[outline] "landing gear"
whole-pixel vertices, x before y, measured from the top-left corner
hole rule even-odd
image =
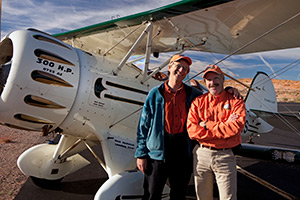
[[[68,136],[62,136],[58,143],[59,144],[48,144],[44,143],[32,147],[23,152],[18,159],[17,164],[22,173],[26,175],[31,177],[33,183],[42,188],[46,188],[51,189],[59,186],[59,184],[64,177],[90,164],[91,163],[78,153],[86,149],[86,147],[82,141],[76,138]],[[90,141],[91,145],[94,142]]]

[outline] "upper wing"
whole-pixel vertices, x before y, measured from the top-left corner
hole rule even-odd
[[[300,19],[297,15],[300,11],[300,0],[236,0],[232,1],[228,0],[185,0],[167,6],[141,13],[113,20],[55,35],[54,36],[76,47],[93,53],[120,58],[124,56],[135,42],[146,26],[146,22],[152,21],[153,27],[153,31],[152,52],[163,52],[178,51],[183,49],[188,49],[226,54],[230,54],[246,44],[265,34],[267,35],[238,52],[239,53],[246,53],[279,49],[296,47],[300,47]],[[146,39],[144,39],[134,51],[135,54],[145,54]],[[269,33],[267,32],[282,23],[279,28]]]

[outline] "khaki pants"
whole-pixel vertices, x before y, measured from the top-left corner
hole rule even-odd
[[[218,186],[220,200],[236,200],[237,186],[237,180],[236,159],[231,149],[221,150],[212,150],[201,146],[197,144],[193,151],[194,157],[194,175],[196,194],[198,200],[213,200],[213,190],[214,178]]]

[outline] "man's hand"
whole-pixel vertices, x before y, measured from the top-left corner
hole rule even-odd
[[[232,87],[233,88],[228,89],[227,91],[231,94],[232,94],[234,98],[239,99],[243,99],[243,97],[239,92],[237,89]]]
[[[144,175],[147,167],[147,159],[145,158],[137,158],[137,166],[140,171],[141,171]]]
[[[227,122],[229,122],[236,121],[238,118],[240,116],[234,113],[232,114],[231,114],[227,120]]]

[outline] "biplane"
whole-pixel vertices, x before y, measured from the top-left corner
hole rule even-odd
[[[169,59],[152,69],[150,63],[162,53],[171,52],[181,54],[188,51],[201,51],[227,55],[223,60],[232,55],[300,47],[300,16],[300,2],[296,0],[186,0],[149,11],[104,22],[90,26],[66,32],[52,35],[33,29],[14,31],[2,39],[0,46],[0,96],[0,122],[10,127],[28,130],[41,131],[43,136],[52,133],[60,134],[60,138],[58,144],[42,144],[34,146],[22,153],[17,162],[19,169],[26,175],[32,178],[33,182],[40,187],[47,187],[60,182],[64,177],[91,163],[78,153],[87,149],[92,152],[107,173],[109,178],[101,187],[95,195],[95,199],[141,199],[143,174],[137,171],[134,155],[136,144],[136,129],[141,109],[149,90],[168,78],[162,71]],[[275,88],[266,73],[259,72],[253,80],[245,101],[247,109],[247,122],[242,136],[247,137],[269,132],[276,126],[267,120],[278,115]],[[274,148],[281,153],[289,152],[289,162],[299,162],[299,151]],[[144,67],[141,69],[136,66],[134,60],[128,60],[136,55],[143,55]],[[255,147],[248,144],[243,146],[242,154],[251,156]],[[94,152],[93,147],[100,144],[103,152],[103,160]],[[299,130],[299,119],[289,116],[294,121],[295,131]],[[168,189],[166,185],[165,192],[167,198]],[[285,155],[278,159],[286,159]]]

